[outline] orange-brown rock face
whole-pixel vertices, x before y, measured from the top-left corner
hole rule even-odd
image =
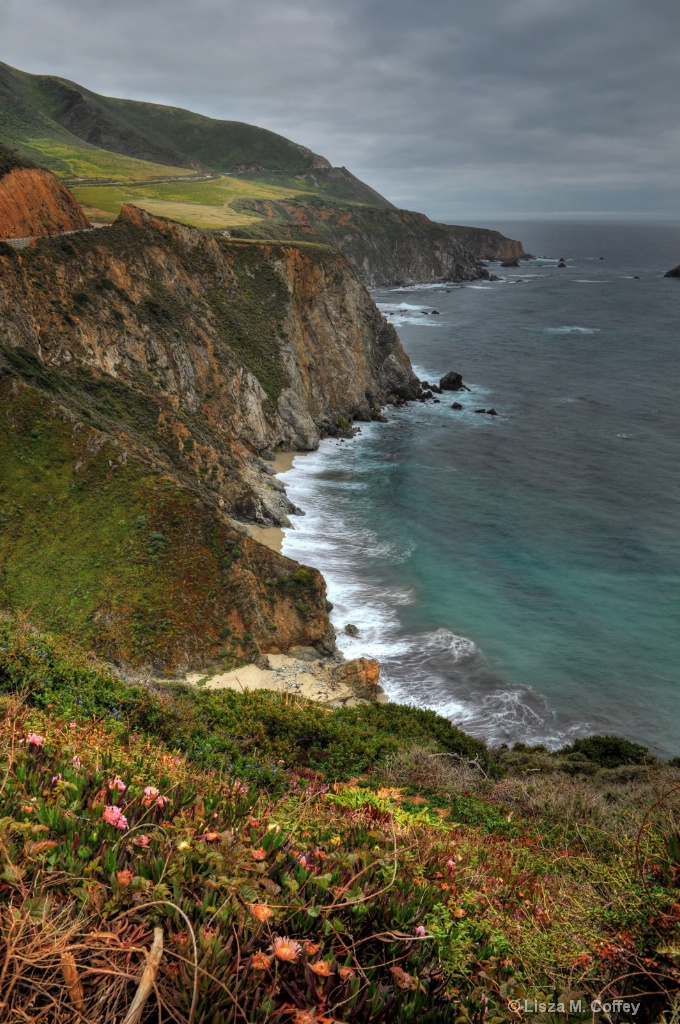
[[[7,474],[32,469],[31,486],[16,477],[16,497],[6,506],[13,525],[0,536],[0,606],[35,608],[47,623],[61,629],[60,608],[74,608],[69,620],[107,658],[174,669],[204,664],[216,656],[247,658],[300,645],[333,648],[323,580],[318,574],[244,537],[241,523],[280,524],[295,511],[261,453],[317,447],[321,435],[345,428],[353,418],[376,418],[383,403],[411,396],[419,386],[393,328],[386,323],[342,256],[325,247],[229,241],[127,208],[113,227],[40,240],[24,252],[0,242],[0,377],[0,413],[7,421],[10,404],[18,410],[4,434]],[[378,666],[369,667],[361,685],[371,688]],[[63,502],[53,495],[67,484]]]
[[[340,665],[334,670],[333,677],[335,682],[350,687],[360,699],[376,700],[380,672],[380,663],[375,659],[369,659],[361,657]]]
[[[0,238],[42,237],[87,228],[89,223],[82,210],[67,188],[50,172],[35,168],[15,168],[0,179]]]

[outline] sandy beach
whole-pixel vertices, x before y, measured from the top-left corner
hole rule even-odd
[[[184,682],[207,689],[231,689],[243,692],[261,689],[271,690],[326,704],[331,707],[352,706],[386,699],[378,684],[379,667],[377,662],[363,658],[348,662],[339,662],[320,658],[312,648],[301,648],[294,655],[270,654],[266,658],[269,667],[265,668],[251,664],[229,672],[211,673],[192,672],[185,677]]]
[[[273,526],[269,527],[261,527],[250,524],[247,528],[250,536],[263,545],[280,554],[284,537],[284,532],[282,528]],[[288,471],[292,468],[295,458],[306,455],[306,452],[281,452],[275,454],[271,463],[277,476]]]

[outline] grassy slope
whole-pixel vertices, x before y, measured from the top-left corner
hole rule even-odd
[[[129,181],[188,175],[192,173],[191,168],[170,166],[115,153],[90,144],[60,125],[42,108],[41,97],[37,84],[41,79],[37,76],[25,75],[0,63],[0,140],[17,151],[24,157],[48,168],[61,177],[68,179],[79,178]]]
[[[75,189],[76,197],[95,219],[112,220],[124,202],[131,201],[152,212],[205,228],[227,228],[254,223],[253,215],[232,207],[234,198],[273,199],[310,192],[332,200],[390,207],[384,198],[344,169],[314,168],[314,155],[275,133],[239,122],[218,121],[185,110],[100,96],[72,83],[49,76],[28,75],[0,63],[0,138],[74,184],[80,180],[117,182],[121,185],[93,184]],[[190,175],[198,168],[220,173],[255,164],[263,166],[257,173],[211,181],[126,188],[131,182]]]
[[[73,83],[50,76],[31,75],[0,64],[0,82],[5,108],[3,131],[20,141],[44,138],[79,140],[122,155],[169,166],[192,168],[199,166],[217,171],[228,171],[241,164],[259,163],[269,168],[285,171],[313,168],[314,155],[273,132],[240,122],[216,120],[184,110],[155,104],[117,99],[101,96]]]
[[[237,177],[221,176],[218,180],[202,181],[179,181],[171,183],[151,183],[140,185],[103,186],[89,185],[72,188],[73,194],[89,216],[97,220],[111,221],[115,219],[124,203],[131,203],[156,215],[163,216],[201,228],[226,228],[251,224],[261,218],[233,208],[233,201],[244,197],[256,199],[275,200],[301,195],[300,186],[288,188],[256,181],[247,181]]]
[[[154,926],[164,929],[164,949],[156,994],[178,1021],[188,1021],[195,977],[197,990],[195,1022],[333,1023],[517,1021],[508,1000],[582,1000],[583,1010],[568,1019],[590,1022],[589,1000],[622,997],[642,1007],[611,1019],[669,1023],[678,995],[679,854],[672,820],[678,813],[679,772],[607,743],[587,749],[618,767],[603,768],[583,752],[516,751],[491,760],[484,748],[430,712],[387,704],[332,712],[272,694],[206,693],[179,688],[156,692],[126,685],[91,659],[8,618],[0,622],[0,753],[7,767],[0,795],[0,902],[11,908],[0,920],[0,943],[6,942],[14,973],[6,1001],[17,1012],[55,1006],[54,1024],[70,1021],[73,1013],[56,949],[73,955],[88,1008],[104,997],[110,1016],[120,1020],[132,999]],[[271,956],[275,936],[293,940],[289,960]],[[114,804],[126,818],[120,830],[105,822]],[[147,1006],[143,1022],[159,1019],[155,995]],[[474,756],[486,767],[487,780],[467,762]],[[546,1013],[532,1020],[563,1020]]]
[[[36,618],[61,632],[79,636],[98,651],[123,661],[152,663],[169,668],[185,659],[220,658],[226,666],[242,656],[250,660],[257,653],[254,598],[262,592],[263,603],[299,599],[318,585],[315,574],[301,582],[289,580],[288,566],[225,525],[214,513],[198,504],[192,491],[130,459],[103,434],[64,414],[61,408],[35,389],[15,386],[8,377],[0,384],[2,405],[9,424],[0,435],[0,599],[5,607],[31,609]]]

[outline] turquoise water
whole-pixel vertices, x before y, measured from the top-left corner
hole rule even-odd
[[[631,224],[497,225],[543,258],[513,270],[490,269],[504,278],[500,282],[379,292],[373,296],[396,328],[419,376],[434,382],[449,369],[461,371],[472,392],[388,412],[389,423],[363,425],[355,440],[325,440],[318,452],[296,459],[294,469],[283,477],[293,501],[307,511],[286,534],[283,552],[321,569],[327,579],[337,629],[352,621],[362,631],[356,640],[341,634],[340,644],[348,655],[376,655],[383,663],[383,685],[391,698],[432,707],[492,742],[520,740],[558,745],[587,732],[612,732],[640,740],[664,755],[680,755],[680,418],[677,392],[680,379],[680,281],[663,279],[663,272],[680,261],[680,226]],[[474,408],[495,406],[497,418],[475,414]],[[461,413],[449,408],[455,399],[466,405]],[[567,270],[556,269],[559,256],[567,258]]]

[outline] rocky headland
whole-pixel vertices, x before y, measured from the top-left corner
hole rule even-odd
[[[310,450],[326,435],[351,432],[352,421],[380,418],[383,405],[415,398],[422,390],[397,337],[341,255],[328,248],[224,239],[125,207],[113,227],[39,239],[23,251],[0,243],[0,397],[5,425],[0,443],[2,604],[63,633],[76,635],[99,653],[130,670],[179,673],[208,664],[225,669],[304,646],[330,656],[335,646],[321,574],[269,550],[248,536],[247,524],[282,525],[294,511],[268,461],[275,450]],[[13,168],[1,179],[7,189],[17,180]]]
[[[370,288],[387,287],[441,281],[470,281],[489,278],[489,272],[481,261],[526,258],[522,243],[508,238],[493,230],[460,227],[437,223],[420,213],[393,208],[331,204],[322,199],[307,198],[277,202],[266,200],[237,200],[237,208],[258,214],[263,220],[236,233],[251,237],[271,237],[292,240],[325,242],[342,252],[361,280]]]

